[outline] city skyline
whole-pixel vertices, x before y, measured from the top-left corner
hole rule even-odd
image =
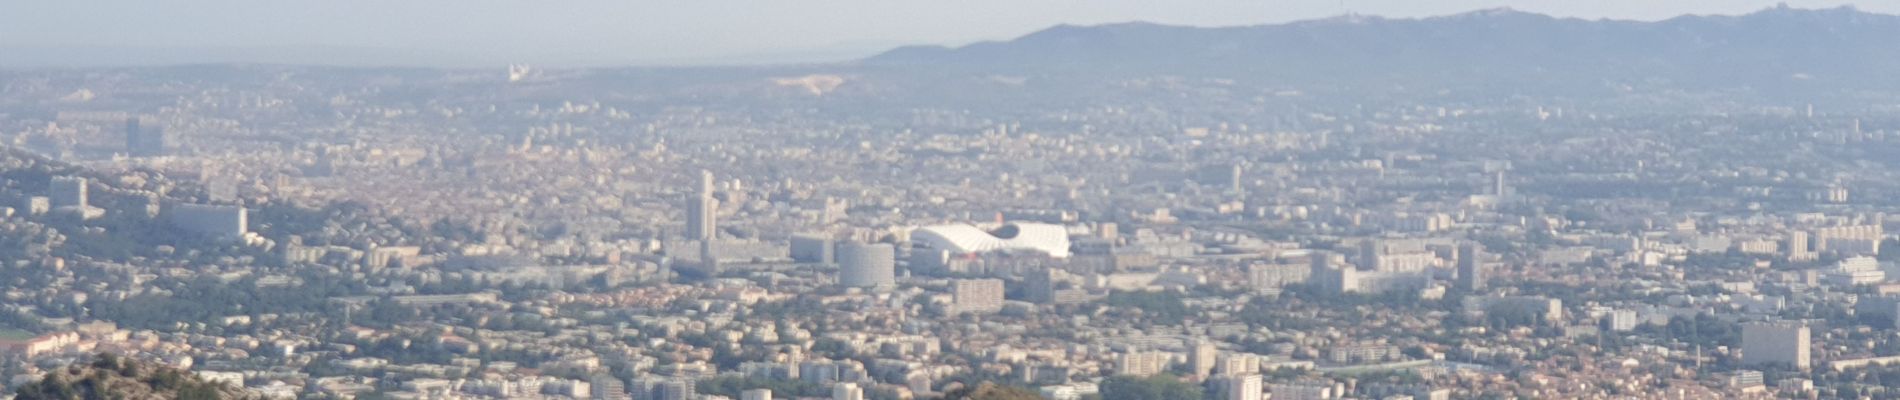
[[[1900,82],[1900,16],[1881,8],[1745,2],[1519,1],[1510,12],[1477,2],[1284,2],[1281,7],[1222,0],[1168,7],[1125,0],[1067,1],[936,3],[600,3],[399,2],[272,3],[216,1],[99,7],[22,3],[0,14],[0,39],[41,44],[24,52],[0,46],[0,400],[135,398],[229,399],[866,400],[1378,400],[1895,398],[1900,386]],[[799,43],[871,36],[910,44],[996,36],[1010,39],[962,46],[908,46],[849,62],[751,66],[624,67],[637,58],[760,48],[797,52]],[[470,68],[334,66],[392,60],[441,64],[458,45],[511,54],[627,56],[606,67],[469,58]],[[322,32],[323,47],[228,47],[224,53],[78,46],[80,42],[231,45],[291,43]],[[1683,12],[1737,13],[1646,21],[1546,17],[1605,14],[1634,18]],[[107,67],[20,66],[59,58],[158,65]],[[1339,14],[1327,7],[1390,15],[1228,27]],[[365,51],[352,45],[442,49]]]

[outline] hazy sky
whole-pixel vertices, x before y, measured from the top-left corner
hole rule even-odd
[[[1724,0],[1073,0],[339,0],[0,0],[0,47],[207,47],[318,46],[367,47],[462,55],[481,60],[513,60],[559,64],[637,64],[726,62],[751,59],[849,58],[902,44],[954,44],[1011,38],[1057,24],[1093,24],[1139,20],[1172,24],[1211,26],[1259,24],[1328,17],[1350,12],[1397,17],[1435,16],[1485,8],[1506,7],[1561,16],[1654,20],[1682,14],[1741,14],[1773,6],[1776,1]],[[1848,2],[1789,0],[1794,7],[1832,7],[1851,4],[1868,11],[1900,14],[1900,0]]]

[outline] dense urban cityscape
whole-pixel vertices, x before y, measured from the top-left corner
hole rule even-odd
[[[139,377],[144,364],[207,383],[151,396],[370,399],[1007,399],[1900,398],[1900,241],[1885,228],[1900,203],[1900,93],[1876,87],[1829,96],[1742,91],[1640,79],[1599,82],[1593,92],[1430,84],[1303,87],[1181,75],[1112,78],[904,71],[868,64],[694,69],[535,68],[445,69],[242,65],[0,70],[0,287],[0,396],[47,398],[94,373]],[[1487,11],[1457,18],[1521,18]],[[1765,11],[1796,15],[1859,11]]]

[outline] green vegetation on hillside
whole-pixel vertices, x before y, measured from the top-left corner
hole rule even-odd
[[[141,399],[160,398],[188,400],[246,399],[241,390],[217,383],[205,381],[184,371],[164,366],[156,366],[108,355],[100,355],[91,364],[71,366],[48,373],[42,380],[20,387],[17,394],[17,400],[120,399]]]

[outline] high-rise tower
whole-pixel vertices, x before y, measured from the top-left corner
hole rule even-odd
[[[1481,248],[1477,243],[1465,243],[1460,246],[1458,250],[1456,286],[1460,289],[1467,291],[1475,291],[1482,290],[1486,285],[1486,277],[1482,258],[1483,256]]]
[[[137,116],[127,118],[125,125],[125,142],[127,154],[136,157],[142,157],[161,156],[165,154],[165,139],[163,129],[157,127],[143,126]]]
[[[1509,189],[1507,185],[1506,174],[1506,170],[1500,169],[1495,172],[1493,193],[1500,198],[1508,196]]]
[[[716,239],[716,214],[718,207],[718,201],[713,195],[713,174],[709,171],[702,171],[698,193],[688,201],[686,234],[691,239],[706,241]]]

